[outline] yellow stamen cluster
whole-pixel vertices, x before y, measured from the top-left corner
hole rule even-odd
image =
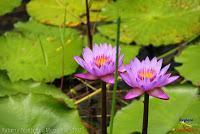
[[[99,67],[103,66],[104,64],[105,66],[105,62],[106,64],[109,60],[108,57],[104,56],[99,56],[97,57],[96,57],[95,61],[95,65]]]
[[[155,72],[152,70],[141,70],[143,71],[139,71],[139,76],[142,80],[147,78],[148,79],[153,79],[155,76]]]

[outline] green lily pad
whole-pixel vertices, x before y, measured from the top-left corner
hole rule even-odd
[[[21,2],[21,0],[0,0],[0,16],[12,11],[15,7],[19,6]]]
[[[176,125],[179,121],[179,120],[184,114],[192,104],[197,93],[197,89],[195,87],[188,85],[179,85],[177,86],[171,86],[166,88],[166,90],[165,90],[170,97],[170,100],[167,101],[161,100],[154,98],[150,98],[149,107],[149,121],[148,134],[165,134],[172,130]],[[141,132],[142,128],[143,105],[143,101],[133,101],[131,104],[125,107],[121,110],[117,112],[114,121],[113,133],[122,134],[129,134],[135,132]],[[200,105],[195,105],[196,109],[200,109]],[[196,114],[198,113],[193,113]]]
[[[15,95],[19,93],[27,94],[31,93],[36,94],[50,96],[53,98],[59,100],[57,101],[62,101],[70,108],[74,108],[76,107],[74,101],[71,99],[66,95],[59,89],[53,86],[44,84],[39,82],[35,82],[30,80],[29,81],[25,81],[11,82],[8,77],[8,76],[5,75],[5,73],[0,72],[0,97],[11,96],[11,95]]]
[[[0,133],[4,133],[11,134],[11,133],[20,134],[46,133],[53,134],[76,134],[74,133],[88,134],[82,123],[79,116],[78,112],[75,107],[73,100],[69,99],[65,94],[61,92],[61,90],[49,85],[43,84],[38,82],[28,81],[11,82],[8,77],[4,73],[0,72]]]
[[[66,30],[64,40],[64,53],[63,52],[62,45],[60,37],[62,32],[61,30],[55,27],[46,26],[38,23],[34,21],[30,21],[27,23],[18,23],[15,27],[15,31],[9,32],[4,35],[0,37],[0,69],[6,70],[9,76],[12,81],[17,81],[21,79],[24,80],[32,79],[36,81],[43,81],[47,82],[52,81],[56,78],[60,78],[63,74],[62,69],[64,64],[64,75],[68,75],[74,73],[78,66],[72,58],[76,55],[80,55],[82,51],[82,36],[75,30],[68,28]],[[62,60],[63,53],[64,55],[64,60]]]
[[[176,57],[176,59],[175,60],[180,63],[182,63],[182,65],[175,68],[181,73],[182,77],[183,75],[187,80],[191,80],[194,84],[199,85],[200,83],[200,77],[199,73],[200,75],[199,64],[200,66],[199,62],[200,52],[199,54],[200,50],[200,43],[195,44],[197,45],[192,45],[187,48],[182,52],[180,56]]]
[[[185,110],[184,114],[180,117],[179,122],[169,133],[170,134],[183,134],[183,132],[187,134],[193,133],[197,133],[199,132],[200,124],[200,110],[199,105],[200,107],[200,101],[199,97],[195,97],[188,108]]]
[[[134,57],[138,54],[140,47],[141,46],[137,46],[128,44],[120,43],[121,53],[122,54],[124,55],[124,63],[126,64],[130,63],[130,61],[134,59]],[[115,40],[110,40],[112,39],[106,38],[107,37],[100,35],[102,34],[95,34],[93,37],[93,42],[98,44],[100,43],[104,43],[113,44],[111,45],[115,46]]]
[[[189,40],[194,36],[200,33],[200,23],[199,19],[200,15],[200,4],[198,0],[180,0],[182,1],[176,0],[116,0],[118,1],[107,6],[103,9],[102,15],[107,16],[107,20],[115,20],[119,15],[122,19],[121,28],[121,41],[129,43],[134,41],[138,44],[147,45],[151,44],[155,45],[172,44],[178,43]],[[113,39],[115,38],[115,32],[112,27],[115,27],[115,24],[109,24],[103,25],[98,27],[98,30],[104,35]]]
[[[27,5],[28,12],[33,18],[43,23],[47,24],[61,26],[59,25],[76,26],[80,24],[86,22],[86,16],[85,1],[81,0],[76,0],[76,2],[73,1],[75,0],[33,0]],[[92,22],[103,20],[105,17],[99,14],[100,11],[102,7],[106,5],[108,2],[108,0],[91,0],[89,6],[90,4],[90,17]],[[64,19],[65,13],[66,11],[66,24],[64,24]]]
[[[13,134],[13,130],[15,134],[33,134],[37,133],[62,134],[74,134],[78,133],[83,134],[87,134],[87,132],[82,123],[78,114],[77,110],[73,109],[68,109],[63,103],[56,100],[50,96],[35,94],[30,94],[19,94],[11,96],[1,97],[0,98],[0,129],[1,133]]]

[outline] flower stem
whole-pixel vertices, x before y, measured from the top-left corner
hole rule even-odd
[[[88,0],[86,0],[86,10],[87,24],[87,32],[88,42],[88,46],[91,50],[92,48],[92,43],[93,45],[92,41],[92,37],[91,28],[90,18],[90,14]]]
[[[115,81],[113,90],[112,99],[112,105],[111,112],[110,127],[110,134],[114,133],[113,132],[113,124],[114,118],[116,107],[116,98],[117,86],[118,82],[117,84],[118,72],[118,65],[119,47],[120,31],[120,21],[121,23],[120,17],[118,17],[117,22],[117,29],[116,44],[116,59],[115,74]]]
[[[106,83],[104,82],[102,82],[102,120],[101,124],[102,130],[102,134],[107,134],[107,121],[106,121],[107,119],[106,114],[107,116],[107,106],[106,105],[107,101],[105,100],[107,100],[106,93]]]
[[[148,119],[149,105],[149,96],[146,92],[144,95],[144,106],[143,119],[143,125],[142,134],[147,134],[148,128]]]

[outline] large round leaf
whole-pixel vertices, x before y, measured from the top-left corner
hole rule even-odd
[[[186,48],[179,57],[176,57],[176,61],[182,63],[182,65],[178,67],[177,68],[177,69],[181,74],[183,76],[188,80],[191,80],[194,84],[198,84],[199,86],[200,82],[200,74],[199,76],[200,72],[199,66],[200,64],[199,65],[200,49],[200,43],[197,43],[199,44],[188,46],[190,47]]]
[[[27,5],[28,12],[32,17],[41,22],[47,24],[56,25],[61,26],[59,25],[63,25],[65,14],[66,16],[66,23],[65,25],[71,26],[75,26],[80,24],[86,22],[86,15],[85,4],[85,0],[76,0],[76,2],[73,0],[33,0]],[[90,7],[90,11],[91,21],[98,21],[103,19],[105,18],[101,15],[99,15],[99,13],[101,9],[108,1],[106,0],[93,0],[89,2]]]
[[[31,81],[27,81],[11,82],[8,77],[4,73],[0,72],[0,133],[5,133],[9,134],[13,133],[18,134],[31,134],[35,133],[64,134],[68,133],[70,134],[81,133],[85,134],[87,133],[81,122],[77,111],[75,108],[74,102],[70,99],[58,89],[52,86]]]
[[[77,65],[73,59],[74,55],[80,55],[82,48],[82,37],[74,30],[67,28],[65,34],[64,41],[64,54],[62,49],[62,45],[60,37],[62,32],[59,28],[46,26],[41,24],[39,24],[34,21],[29,22],[24,24],[23,23],[19,23],[15,26],[15,30],[11,32],[6,33],[5,35],[0,37],[0,68],[7,70],[9,76],[12,81],[16,81],[20,79],[26,80],[29,79],[33,79],[36,81],[51,81],[62,76],[62,69],[64,64],[64,75],[68,75],[76,71]],[[62,60],[63,53],[64,55],[64,60]]]
[[[121,16],[122,20],[121,32],[122,38],[121,36],[121,41],[126,42],[131,42],[133,41],[139,44],[147,45],[152,44],[157,45],[166,44],[170,44],[179,43],[183,41],[186,41],[191,38],[196,34],[200,33],[200,23],[199,19],[200,15],[200,4],[199,0],[116,0],[118,1],[105,7],[102,14],[106,16],[109,20],[113,20],[120,16]],[[113,28],[115,24],[108,24],[106,25],[98,26],[98,30],[103,34],[111,38],[115,38],[115,32]]]
[[[12,11],[15,7],[19,6],[21,2],[21,0],[0,0],[0,16]]]
[[[180,117],[179,122],[169,133],[170,134],[183,134],[183,132],[188,134],[193,133],[199,133],[200,123],[200,110],[199,105],[200,107],[200,101],[199,97],[195,97],[192,102],[191,102],[189,106],[184,112],[182,116]]]
[[[0,97],[11,96],[11,95],[15,95],[19,93],[28,94],[30,93],[39,94],[50,96],[55,99],[60,100],[58,101],[62,101],[70,108],[74,108],[76,107],[73,100],[71,99],[66,95],[59,89],[51,85],[47,85],[39,82],[35,82],[30,80],[29,81],[25,81],[11,82],[8,77],[8,76],[5,75],[5,73],[0,72]]]
[[[23,94],[19,94],[14,96],[2,97],[0,99],[0,127],[1,133],[5,133],[10,134],[14,132],[16,134],[33,134],[37,133],[60,134],[76,134],[78,133],[83,134],[87,134],[87,132],[80,120],[77,110],[73,109],[68,109],[63,103],[58,101],[54,99],[50,96],[35,94],[29,94],[27,95]]]
[[[170,100],[166,101],[161,100],[154,98],[150,98],[149,107],[149,121],[148,134],[165,134],[173,129],[179,121],[179,118],[183,117],[183,114],[187,111],[194,99],[197,92],[196,88],[189,85],[182,85],[178,86],[173,86],[166,88],[166,91],[170,97]],[[133,101],[131,104],[119,111],[117,113],[114,119],[114,124],[113,133],[122,134],[129,134],[135,132],[141,132],[142,128],[143,105],[143,101]],[[200,109],[200,105],[195,105],[196,109]],[[198,114],[196,113],[194,112],[194,114]],[[193,120],[197,120],[199,119],[195,119]]]
[[[138,46],[128,44],[120,43],[121,53],[122,54],[124,55],[124,63],[126,64],[130,63],[131,60],[135,58],[134,57],[138,54],[140,47]],[[116,40],[112,40],[103,36],[100,34],[95,34],[93,37],[93,42],[98,44],[102,43],[113,44],[111,45],[116,46],[115,41]]]

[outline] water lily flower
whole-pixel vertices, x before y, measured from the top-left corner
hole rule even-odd
[[[107,83],[109,83],[113,84],[114,82],[115,63],[116,57],[116,47],[113,48],[111,45],[105,44],[99,44],[101,45],[94,44],[92,51],[90,48],[86,47],[83,51],[83,58],[76,56],[74,58],[79,65],[87,71],[86,73],[76,74],[75,73],[75,77],[76,77],[89,80],[95,80],[99,79]],[[123,56],[122,56],[119,51],[119,62],[118,64],[119,68],[122,68],[123,62]]]
[[[120,74],[122,78],[132,89],[126,94],[125,99],[132,99],[141,95],[145,93],[149,94],[149,95],[160,99],[167,100],[169,99],[168,95],[163,91],[162,87],[167,85],[173,82],[178,79],[179,76],[171,76],[171,74],[166,72],[169,69],[170,65],[168,65],[161,69],[163,60],[158,60],[156,57],[151,60],[147,57],[145,60],[139,61],[138,58],[135,58],[129,65],[125,66],[126,71],[125,72]]]

